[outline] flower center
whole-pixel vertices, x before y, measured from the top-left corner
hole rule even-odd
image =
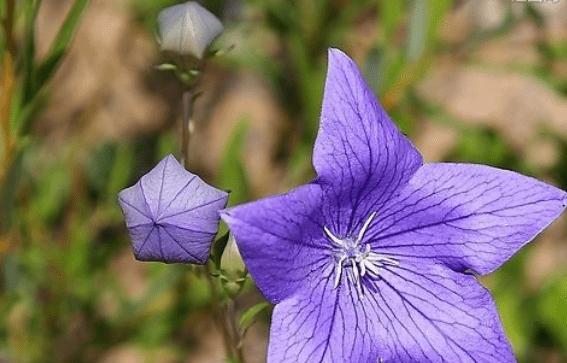
[[[381,269],[388,265],[396,266],[400,263],[395,259],[372,251],[369,243],[363,243],[364,236],[377,213],[373,212],[364,223],[356,238],[349,236],[344,238],[340,238],[335,235],[324,225],[324,230],[325,234],[332,244],[335,263],[335,272],[334,289],[339,286],[344,274],[349,282],[355,285],[360,294],[364,295],[362,281],[367,275],[374,279],[378,277]]]

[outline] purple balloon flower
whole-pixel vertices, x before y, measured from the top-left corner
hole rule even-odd
[[[270,362],[514,362],[515,358],[505,336],[493,301],[487,290],[480,285],[473,273],[486,274],[495,270],[560,215],[566,205],[567,194],[557,188],[519,174],[482,165],[423,163],[421,155],[399,131],[378,103],[353,62],[339,50],[331,50],[319,133],[314,150],[313,163],[318,176],[314,181],[283,194],[222,211],[222,216],[234,233],[244,260],[257,285],[267,299],[276,305],[273,313],[268,358]]]
[[[207,184],[197,176],[184,169],[173,156],[169,155],[138,181],[135,185],[120,192],[119,201],[122,208],[133,244],[134,255],[140,261],[159,261],[167,263],[187,263],[204,264],[208,260],[211,244],[217,232],[220,218],[218,211],[226,206],[228,194]]]

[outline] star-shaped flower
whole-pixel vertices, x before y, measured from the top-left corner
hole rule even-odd
[[[204,264],[208,260],[211,244],[217,232],[220,218],[219,211],[226,206],[228,194],[207,184],[197,176],[184,169],[173,156],[169,155],[138,181],[135,185],[120,192],[119,201],[122,208],[133,244],[134,255],[140,261],[159,261],[167,263],[187,263]]]
[[[515,358],[504,334],[492,297],[478,282],[473,273],[483,275],[495,270],[560,215],[566,206],[567,194],[557,188],[513,172],[480,165],[423,163],[421,155],[396,127],[378,103],[353,62],[339,50],[331,50],[319,133],[314,150],[313,162],[318,178],[285,194],[225,210],[222,215],[236,237],[243,258],[258,287],[269,301],[276,304],[272,318],[268,362],[514,362]]]

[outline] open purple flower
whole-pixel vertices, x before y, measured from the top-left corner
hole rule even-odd
[[[331,50],[319,133],[314,150],[313,163],[318,176],[314,181],[290,192],[226,210],[221,214],[235,235],[244,260],[257,285],[267,299],[276,304],[273,314],[268,355],[268,362],[513,362],[515,358],[504,334],[492,299],[473,274],[486,274],[495,270],[560,215],[566,204],[567,194],[554,187],[516,173],[479,165],[453,164],[424,164],[418,151],[399,131],[378,103],[353,62],[339,50]]]
[[[135,185],[120,192],[119,201],[122,208],[133,244],[134,255],[138,260],[171,263],[179,262],[184,263],[205,264],[208,258],[212,241],[217,233],[219,221],[219,210],[226,206],[228,194],[210,186],[198,177],[184,169],[172,155],[165,158],[147,174],[142,177]]]

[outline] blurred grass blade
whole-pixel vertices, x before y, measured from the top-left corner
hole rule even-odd
[[[225,149],[222,160],[221,169],[219,176],[219,183],[220,187],[231,191],[230,196],[230,205],[241,203],[249,199],[249,184],[246,171],[243,164],[242,157],[242,152],[245,142],[245,138],[248,128],[248,124],[247,120],[241,120],[235,128],[231,137]]]
[[[41,3],[41,0],[32,0],[27,2],[24,8],[25,23],[24,48],[22,56],[23,73],[23,85],[22,96],[23,104],[27,103],[26,101],[31,98],[32,91],[35,87],[34,72],[35,74],[35,57],[36,53],[35,40],[35,26],[37,17]]]
[[[440,26],[445,18],[448,12],[451,8],[453,1],[451,0],[436,0],[429,2],[429,7],[427,27],[426,36],[426,48],[435,46],[435,43],[438,38],[438,34]]]
[[[429,15],[429,1],[414,0],[409,25],[409,30],[407,50],[407,56],[410,61],[413,62],[420,58],[425,48],[427,32],[427,19]]]
[[[443,20],[452,3],[452,0],[414,0],[410,19],[407,52],[408,61],[414,62],[420,59],[424,54],[425,50],[431,52],[435,45],[440,24]]]
[[[115,201],[116,196],[123,188],[127,187],[130,180],[132,170],[130,167],[134,162],[135,156],[133,148],[128,144],[119,144],[115,152],[114,160],[106,188],[106,196],[107,200]]]
[[[404,9],[405,6],[403,1],[386,1],[382,2],[381,1],[380,14],[381,35],[382,34],[381,40],[383,44],[394,44],[395,34],[401,23],[403,19]]]
[[[23,174],[23,154],[18,152],[15,159],[9,167],[6,177],[3,183],[0,183],[0,233],[7,231],[11,228],[11,225],[14,220],[14,215],[13,217],[15,200],[17,195],[17,189]]]
[[[56,36],[46,57],[38,69],[36,83],[37,87],[41,87],[49,80],[56,70],[67,50],[81,18],[86,8],[90,2],[90,0],[76,0],[69,12],[64,22]]]
[[[566,302],[567,292],[567,275],[563,274],[551,279],[541,293],[540,297],[537,302],[537,306],[538,319],[547,330],[556,343],[561,346],[564,352],[567,352],[567,329],[565,329],[565,323],[567,320],[567,306]]]

